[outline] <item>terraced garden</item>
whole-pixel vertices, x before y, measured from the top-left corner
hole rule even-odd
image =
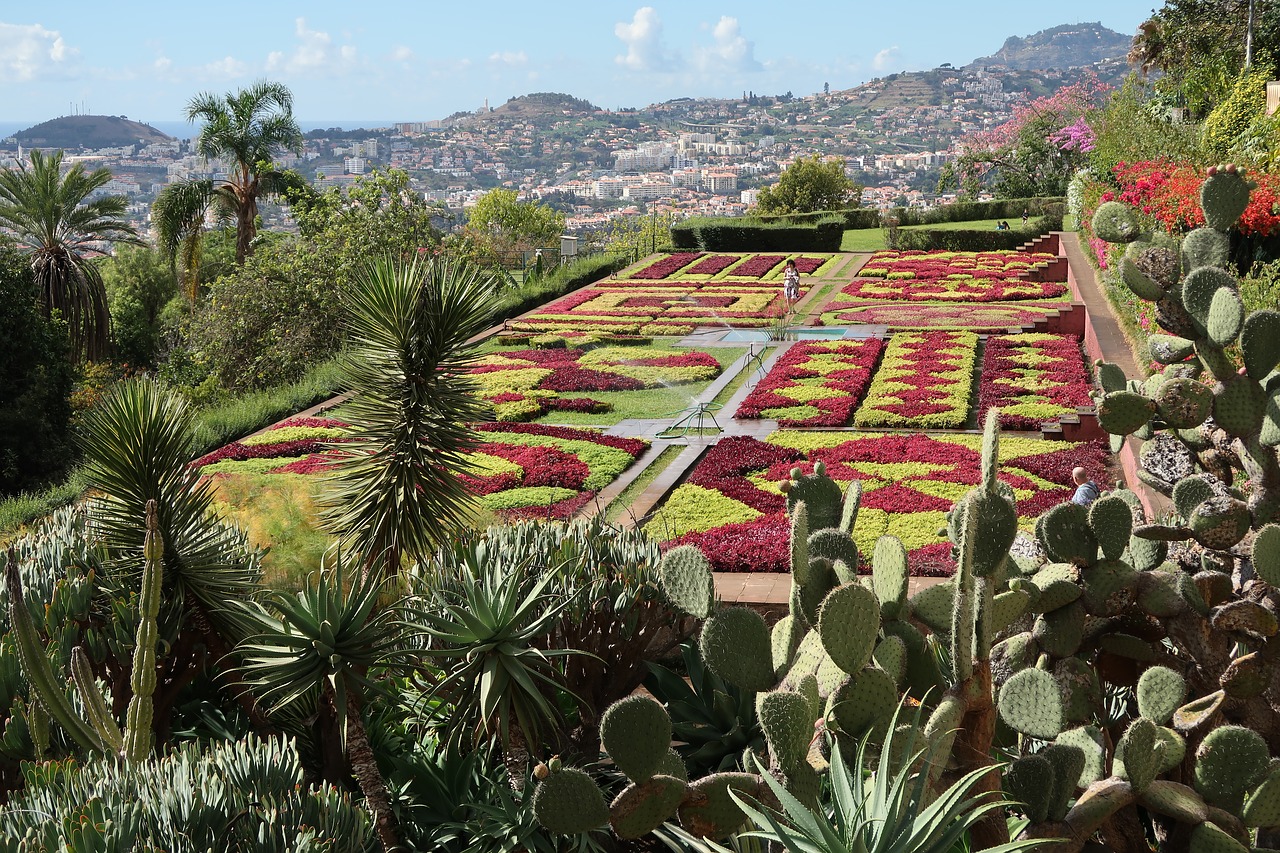
[[[1040,436],[1041,424],[1088,410],[1090,382],[1077,336],[1016,330],[1068,304],[1062,260],[1046,253],[891,253],[797,256],[804,296],[793,321],[782,315],[780,270],[787,254],[686,253],[652,257],[514,320],[487,341],[471,373],[476,395],[492,406],[495,422],[479,425],[484,442],[472,452],[466,482],[477,496],[477,522],[522,518],[569,518],[604,510],[668,546],[696,544],[722,572],[784,572],[787,531],[779,481],[820,461],[841,485],[859,479],[865,492],[853,537],[866,554],[885,533],[903,539],[914,575],[947,575],[953,564],[940,529],[953,502],[975,485],[979,470],[977,426],[985,409],[997,408],[1004,429],[1025,431],[1002,442],[1002,480],[1013,489],[1024,529],[1039,512],[1071,496],[1070,470],[1081,464],[1099,481],[1106,481],[1107,450],[1099,441],[1057,442]],[[314,494],[299,479],[323,473],[345,426],[340,419],[296,421],[224,449],[198,463],[225,494],[277,495],[276,503],[293,501],[293,516],[307,516]],[[728,330],[744,327],[773,330],[748,346]]]

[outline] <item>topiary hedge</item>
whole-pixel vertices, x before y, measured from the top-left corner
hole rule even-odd
[[[1028,227],[1007,230],[979,229],[897,229],[892,248],[900,251],[905,250],[987,251],[1013,250],[1041,235],[1062,228],[1062,219],[1060,215],[1039,217],[1031,222]]]
[[[762,218],[693,218],[672,227],[672,241],[675,249],[707,251],[816,251],[829,252],[838,251],[846,224],[840,215],[828,215],[811,223],[792,223],[784,221],[766,221]]]

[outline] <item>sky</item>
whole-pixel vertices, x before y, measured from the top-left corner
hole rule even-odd
[[[131,1],[109,7],[100,0],[63,0],[57,3],[7,3],[0,13],[0,122],[37,122],[74,112],[121,115],[144,122],[183,120],[187,101],[200,92],[224,94],[263,78],[289,85],[298,121],[351,127],[434,119],[533,92],[565,92],[605,108],[640,107],[682,96],[733,97],[743,93],[805,95],[824,88],[842,89],[894,72],[927,69],[948,62],[960,66],[998,49],[1008,35],[1024,36],[1060,24],[1095,21],[1128,35],[1152,12],[1153,0],[1075,0],[1069,4],[954,0],[870,2],[863,0],[690,0],[529,2],[522,0],[455,2],[385,0],[372,4],[323,0],[299,2],[224,0],[214,4]]]

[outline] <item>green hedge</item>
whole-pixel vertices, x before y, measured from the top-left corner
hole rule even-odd
[[[1062,196],[1020,199],[1001,199],[977,202],[958,202],[925,210],[914,208],[894,207],[887,212],[897,219],[899,225],[920,225],[971,220],[1003,219],[1020,221],[1024,209],[1033,217],[1048,215],[1061,216],[1065,211],[1065,200]],[[844,210],[794,214],[759,215],[751,218],[762,223],[811,224],[836,215],[843,218],[845,229],[852,230],[881,227],[882,223],[881,211],[874,208],[859,207]]]
[[[760,218],[693,218],[672,227],[672,243],[677,250],[720,251],[776,251],[787,252],[808,251],[837,252],[846,226],[843,217],[828,215],[811,223],[796,224],[783,221],[764,221]]]
[[[792,225],[803,224],[814,224],[832,217],[843,217],[844,229],[874,228],[880,226],[880,211],[875,208],[860,207],[833,211],[821,211],[806,213],[753,215],[752,219],[765,224],[779,223]]]
[[[527,280],[521,285],[506,290],[500,295],[494,317],[494,324],[518,315],[578,288],[598,280],[628,265],[632,260],[631,256],[599,254],[583,258],[556,268],[550,273],[539,278]]]
[[[1008,230],[982,229],[976,230],[915,228],[911,229],[898,229],[891,248],[901,251],[905,250],[986,251],[1013,250],[1041,235],[1062,228],[1062,216],[1045,215],[1032,221],[1027,228],[1012,228]]]

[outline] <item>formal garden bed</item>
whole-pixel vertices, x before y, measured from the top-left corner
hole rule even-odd
[[[766,376],[758,382],[738,408],[734,416],[741,419],[767,418],[777,420],[783,427],[826,426],[847,426],[865,393],[883,348],[883,342],[879,337],[859,340],[807,341],[794,344],[774,365]]]
[[[929,303],[925,302],[909,303],[886,301],[849,301],[839,297],[823,307],[820,317],[821,323],[828,326],[859,325],[881,325],[893,329],[927,328],[932,329],[965,329],[977,332],[1002,332],[1014,328],[1029,327],[1063,309],[1065,303]]]
[[[630,279],[696,281],[719,280],[773,280],[781,277],[786,259],[794,259],[800,275],[821,276],[833,270],[843,256],[829,253],[790,254],[786,253],[730,253],[680,252],[661,256],[649,261],[629,275]]]
[[[896,334],[890,340],[865,400],[855,416],[854,424],[859,427],[930,428],[963,428],[969,420],[969,404],[977,356],[978,336],[972,332],[935,330],[922,332]]]
[[[979,482],[981,435],[779,430],[763,440],[742,436],[725,437],[712,447],[645,525],[645,532],[670,546],[689,543],[701,549],[717,570],[729,572],[786,572],[789,543],[784,496],[777,485],[796,467],[807,473],[817,461],[823,462],[829,475],[844,487],[854,478],[862,482],[863,496],[853,534],[862,553],[869,556],[879,535],[897,535],[907,548],[913,575],[949,575],[953,565],[945,535],[940,535],[948,509]],[[1106,482],[1107,449],[1099,442],[1074,443],[1005,436],[1000,443],[1000,479],[1014,490],[1022,529],[1029,531],[1036,515],[1072,496],[1071,470],[1082,465],[1096,481]]]
[[[1074,336],[1037,333],[990,336],[985,340],[978,407],[983,411],[993,407],[999,411],[1001,428],[1017,430],[1038,430],[1041,423],[1075,413],[1079,407],[1091,407],[1094,402],[1090,395],[1091,380],[1085,367],[1079,339]]]

